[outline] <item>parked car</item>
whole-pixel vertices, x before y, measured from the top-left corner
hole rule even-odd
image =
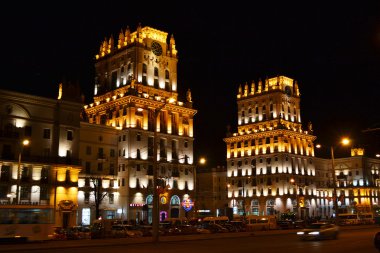
[[[278,221],[277,222],[277,227],[280,229],[294,229],[295,227],[295,225],[293,221],[291,220],[280,220]]]
[[[124,225],[120,224],[114,224],[116,225],[112,225],[111,232],[112,237],[117,238],[126,237],[127,235],[127,231]]]
[[[229,223],[231,226],[230,231],[235,232],[244,232],[246,231],[246,227],[244,223],[242,222],[244,221],[230,221]]]
[[[132,225],[123,225],[123,226],[125,230],[126,235],[129,237],[142,237],[143,235],[143,231],[136,226]]]
[[[204,228],[211,231],[211,233],[225,233],[229,232],[229,230],[221,225],[217,224],[212,224],[212,223],[210,224],[206,224],[208,225],[204,227]]]
[[[337,239],[339,232],[339,228],[338,226],[334,224],[324,223],[312,223],[310,226],[297,232],[297,236],[302,240],[311,240],[330,239]]]

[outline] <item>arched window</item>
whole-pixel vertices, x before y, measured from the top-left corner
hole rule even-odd
[[[157,77],[158,77],[158,69],[156,66],[154,69],[154,76]]]
[[[169,76],[169,71],[167,70],[165,70],[165,79],[169,79],[170,75]]]
[[[172,196],[170,201],[170,205],[175,206],[179,206],[180,204],[180,199],[177,195],[173,195],[175,196]]]
[[[146,199],[146,204],[151,205],[153,204],[153,195],[148,195]]]

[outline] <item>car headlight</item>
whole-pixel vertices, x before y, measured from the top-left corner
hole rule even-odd
[[[319,235],[319,232],[318,231],[314,231],[309,233],[311,235]]]
[[[304,232],[300,231],[302,232],[297,232],[297,235],[304,235]]]

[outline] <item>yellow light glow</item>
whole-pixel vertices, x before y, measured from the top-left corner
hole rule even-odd
[[[343,138],[341,141],[341,142],[343,145],[347,145],[350,144],[350,139],[346,138]]]
[[[29,143],[30,143],[28,139],[24,139],[26,140],[23,140],[22,144],[25,146],[29,145]]]
[[[205,164],[206,162],[206,160],[203,156],[201,159],[200,157],[199,163],[201,164]]]

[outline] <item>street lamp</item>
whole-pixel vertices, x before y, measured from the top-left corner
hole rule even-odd
[[[296,204],[296,208],[297,220],[299,216],[299,207],[298,192],[298,186],[295,179],[293,178],[291,178],[290,181],[291,184],[295,185],[295,194]]]
[[[159,238],[159,204],[158,183],[158,163],[157,154],[158,149],[157,144],[158,146],[157,137],[157,121],[158,117],[160,114],[161,110],[165,107],[167,103],[171,103],[174,102],[174,98],[169,98],[159,107],[154,109],[154,125],[153,123],[154,129],[153,128],[154,132],[153,159],[153,199],[152,222],[152,232],[153,242],[158,242]]]
[[[333,176],[332,174],[333,182],[333,207],[335,216],[335,220],[336,224],[339,224],[338,218],[339,220],[338,211],[338,205],[337,186],[337,182],[335,168],[334,145],[330,147],[331,159],[332,170]],[[345,146],[350,144],[350,139],[346,138],[342,138],[340,142],[341,144]],[[321,148],[321,145],[319,144],[316,145],[317,148]]]
[[[196,202],[200,201],[198,199],[199,194],[198,196],[197,176],[197,167],[199,166],[195,166],[194,169],[194,191],[195,195],[194,208],[195,218],[197,218],[197,208],[196,208],[198,203]],[[199,165],[205,165],[206,163],[206,159],[203,157],[201,157],[198,162]]]
[[[17,185],[16,192],[17,204],[21,203],[20,202],[20,190],[21,172],[21,158],[24,146],[28,146],[29,144],[29,140],[25,139],[24,139],[21,144],[21,146],[18,158],[17,178]]]

